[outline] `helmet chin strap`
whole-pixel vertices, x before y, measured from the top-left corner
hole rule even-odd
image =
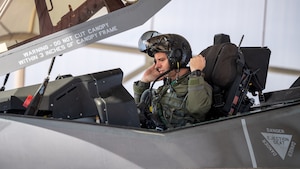
[[[180,68],[180,64],[177,60],[177,64],[176,75],[176,80],[178,80],[179,76]]]

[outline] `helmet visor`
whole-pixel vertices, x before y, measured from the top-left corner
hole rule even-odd
[[[138,47],[141,52],[147,53],[149,43],[148,40],[153,37],[160,35],[160,33],[156,31],[148,31],[144,33],[140,38],[138,43]]]

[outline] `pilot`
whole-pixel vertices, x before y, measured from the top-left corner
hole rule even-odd
[[[154,62],[144,73],[141,80],[134,82],[133,86],[135,103],[136,101],[140,114],[141,127],[162,130],[184,126],[204,121],[206,113],[210,110],[212,102],[212,88],[203,78],[202,70],[205,68],[206,62],[205,58],[201,55],[199,55],[192,57],[192,52],[188,41],[182,36],[175,34],[161,34],[155,31],[148,31],[143,34],[139,41],[139,50],[148,54],[149,56],[154,58]],[[155,89],[153,89],[154,83],[157,81],[162,81],[162,85]]]

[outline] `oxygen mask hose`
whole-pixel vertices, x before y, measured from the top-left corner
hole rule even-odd
[[[152,105],[151,107],[152,97],[152,90],[155,83],[157,81],[162,77],[169,73],[172,69],[169,69],[169,70],[165,72],[156,78],[153,82],[150,88],[144,91],[141,97],[140,102],[137,107],[140,111],[139,115],[142,126],[142,127],[150,129],[155,129],[158,131],[162,131],[166,129],[166,127],[160,121],[152,111]]]

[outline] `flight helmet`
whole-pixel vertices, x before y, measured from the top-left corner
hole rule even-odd
[[[149,31],[144,33],[141,37],[139,41],[139,48],[141,52],[147,53],[150,57],[154,57],[155,53],[159,52],[163,52],[167,54],[171,69],[181,68],[182,67],[186,67],[189,62],[191,57],[192,57],[192,53],[190,45],[188,41],[183,37],[177,34],[161,34],[155,31]]]

